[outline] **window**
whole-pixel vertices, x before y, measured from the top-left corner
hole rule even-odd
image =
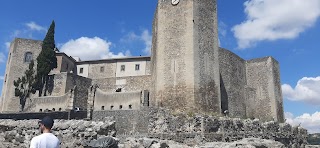
[[[53,108],[52,111],[55,111],[55,108]]]
[[[11,56],[11,52],[9,55],[8,62],[10,62]]]
[[[101,110],[105,110],[105,107],[103,106],[102,105]]]
[[[4,82],[6,83],[7,78],[7,74],[6,73]]]
[[[42,109],[40,109],[39,112],[42,112]]]
[[[111,106],[110,109],[113,110],[114,106]]]
[[[100,70],[101,73],[104,72],[104,67],[102,66],[101,65]]]
[[[59,108],[59,111],[62,111],[62,108]]]
[[[83,68],[80,68],[80,74],[84,73],[83,72]]]
[[[24,62],[29,63],[33,60],[32,53],[30,52],[26,52],[24,60]]]
[[[121,65],[121,71],[125,71],[125,65]]]
[[[132,105],[129,105],[129,109],[132,109]]]
[[[140,70],[140,64],[136,64],[135,66],[135,70],[138,71]]]
[[[121,104],[119,107],[119,109],[122,109],[123,108]]]

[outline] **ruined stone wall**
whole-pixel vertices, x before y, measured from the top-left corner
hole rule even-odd
[[[274,60],[270,57],[263,58],[255,59],[247,61],[247,83],[248,87],[255,89],[256,97],[254,101],[247,101],[249,110],[254,110],[253,115],[256,118],[261,119],[267,121],[273,120],[282,122],[284,120],[279,118],[277,110],[278,106],[282,101],[280,90],[276,91],[280,87],[279,78],[279,71],[274,71],[274,69],[278,69],[278,67],[274,67]]]
[[[145,90],[149,90],[151,85],[151,76],[149,75],[145,76],[141,76],[129,77],[113,78],[97,79],[93,79],[92,82],[93,85],[97,84],[100,90],[101,90],[107,93],[111,93],[115,92],[117,88],[121,88],[121,91],[124,92],[140,91]]]
[[[246,75],[246,61],[241,58],[235,54],[225,49],[221,48],[220,47],[219,54],[219,59],[220,65],[219,63],[221,81],[220,79],[221,93],[222,107],[223,111],[228,110],[231,117],[242,117],[242,118],[246,117],[246,112],[245,99],[246,101],[245,87],[247,82]]]
[[[53,128],[53,134],[57,136],[61,143],[61,148],[69,148],[86,146],[86,144],[93,140],[103,137],[108,136],[115,136],[116,133],[115,124],[111,119],[106,119],[102,121],[93,121],[71,120],[55,120]],[[31,140],[34,136],[40,135],[39,131],[38,122],[40,120],[22,120],[18,121],[10,120],[0,120],[0,148],[8,147],[12,148],[14,147],[25,148],[29,148]]]
[[[134,135],[138,133],[143,134],[148,133],[149,119],[149,115],[148,117],[149,110],[120,110],[116,111],[93,111],[93,120],[96,121],[103,121],[105,117],[114,117],[115,122],[116,122],[115,126],[117,130],[117,135],[128,135],[126,136]]]
[[[141,108],[142,98],[142,93],[141,91],[131,92],[124,92],[106,93],[104,92],[99,89],[97,89],[95,94],[94,103],[94,111],[109,110],[138,110]]]
[[[199,140],[208,142],[219,141],[227,142],[236,141],[245,138],[257,138],[274,140],[283,143],[287,147],[299,147],[303,145],[307,144],[307,138],[308,134],[306,130],[300,127],[293,127],[289,124],[285,123],[278,123],[273,121],[267,122],[263,122],[257,119],[253,120],[247,119],[245,120],[237,118],[216,117],[196,115],[184,115],[186,114],[171,115],[166,111],[160,110],[156,111],[154,110],[149,113],[150,117],[149,130],[149,137],[160,138],[165,139],[169,139],[180,142],[187,143],[195,139],[199,138]]]
[[[16,80],[24,74],[25,70],[27,70],[29,65],[29,63],[25,62],[25,55],[27,52],[31,52],[33,60],[36,60],[36,59],[39,54],[41,50],[42,45],[42,41],[31,40],[27,39],[16,38],[11,44],[8,56],[7,64],[6,67],[5,78],[3,82],[2,97],[2,110],[0,111],[6,112],[17,111],[20,109],[18,108],[13,108],[9,107],[9,104],[12,104],[11,101],[14,100],[14,88],[13,81]],[[35,62],[35,69],[37,64],[35,61]]]

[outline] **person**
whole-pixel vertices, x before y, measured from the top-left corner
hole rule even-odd
[[[40,131],[42,134],[37,136],[33,138],[32,139],[30,144],[30,148],[59,148],[60,146],[60,142],[58,138],[54,135],[51,132],[51,128],[53,127],[54,121],[51,117],[47,116],[38,122]]]

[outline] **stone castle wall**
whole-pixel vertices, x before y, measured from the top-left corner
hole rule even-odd
[[[280,86],[278,66],[274,65],[275,60],[269,56],[264,58],[255,59],[247,61],[247,86],[255,89],[255,99],[250,101],[248,105],[248,109],[252,111],[254,117],[268,121],[273,120],[283,122],[284,120],[283,116],[283,112],[277,112],[282,110],[280,105],[282,101],[282,96],[280,90],[275,92],[276,86],[278,90]],[[276,84],[274,80],[276,80]],[[278,69],[275,71],[273,70]]]
[[[157,106],[164,106],[177,111],[186,111],[195,110],[208,112],[211,111],[220,113],[220,97],[218,51],[216,24],[216,16],[215,1],[206,0],[198,1],[190,0],[180,1],[178,5],[173,6],[170,1],[158,1],[158,5],[155,16],[153,31],[157,31],[153,35],[154,39],[152,48],[152,54],[153,69],[157,69],[152,73],[154,85],[153,100]]]
[[[74,98],[70,98],[70,93],[68,93],[61,96],[57,96],[39,97],[30,99],[28,103],[26,103],[25,110],[27,112],[45,112],[45,110],[56,111],[64,111],[68,109],[68,106],[71,99],[73,99]]]
[[[94,111],[109,110],[139,110],[141,106],[142,102],[142,93],[141,91],[131,92],[122,92],[106,93],[102,91],[99,89],[97,89],[95,94],[94,103]]]
[[[27,39],[16,38],[12,43],[11,43],[7,61],[5,76],[5,78],[3,82],[2,97],[1,104],[2,102],[2,111],[17,111],[20,109],[18,108],[11,108],[14,103],[15,102],[11,103],[11,101],[14,101],[15,96],[14,91],[14,87],[13,82],[23,75],[24,75],[24,72],[28,69],[29,63],[25,62],[25,55],[28,51],[32,53],[33,60],[36,60],[36,59],[39,54],[41,50],[42,45],[42,41],[39,41]],[[36,66],[36,61],[35,62],[35,68]]]
[[[245,87],[247,82],[246,75],[246,61],[241,58],[235,54],[225,49],[220,48],[219,53],[219,59],[220,65],[219,63],[221,82],[220,80],[222,107],[223,111],[227,110],[229,111],[229,115],[233,117],[246,117],[246,106],[245,102],[246,98],[245,93]]]
[[[92,84],[96,84],[99,88],[101,90],[104,92],[109,93],[114,93],[119,88],[121,88],[121,91],[124,92],[140,91],[145,90],[150,90],[151,84],[151,78],[150,74],[145,76],[126,77],[112,78],[98,79],[94,79],[92,80]]]

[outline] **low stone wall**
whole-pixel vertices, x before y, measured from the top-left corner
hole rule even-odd
[[[26,103],[25,111],[30,112],[42,112],[46,110],[65,111],[67,108],[68,110],[68,105],[71,99],[73,98],[70,98],[70,93],[68,93],[61,96],[49,96],[33,98],[27,101],[31,101]]]
[[[43,113],[45,112],[27,113],[10,113],[0,114],[0,119],[6,119],[21,120],[38,119],[40,119],[46,116],[50,116],[55,119],[83,119],[87,118],[87,112],[85,111],[72,111],[66,112],[68,111],[64,111],[60,112],[51,112]]]
[[[308,135],[306,130],[300,127],[293,127],[286,123],[278,123],[273,121],[269,122],[263,122],[256,119],[255,120],[223,117],[214,117],[205,115],[183,114],[174,115],[167,110],[161,110],[148,108],[137,111],[99,111],[93,112],[93,120],[102,120],[106,117],[112,116],[115,117],[116,124],[116,128],[118,131],[117,135],[120,139],[124,139],[130,137],[140,138],[145,137],[160,139],[172,140],[183,143],[200,141],[211,142],[230,142],[240,140],[244,138],[257,138],[274,140],[282,143],[286,146],[298,145],[299,146],[307,143],[307,137]]]
[[[256,119],[255,120],[234,118],[222,117],[215,117],[204,115],[191,115],[193,114],[185,115],[186,114],[173,115],[163,110],[151,110],[149,114],[149,129],[148,133],[149,137],[157,138],[162,139],[168,139],[181,142],[186,142],[191,141],[196,139],[209,142],[230,142],[240,140],[244,138],[257,138],[274,140],[282,143],[286,146],[299,146],[307,144],[307,139],[308,135],[307,130],[300,127],[293,127],[289,124],[285,123],[278,123],[273,121],[267,122],[263,122]]]
[[[94,101],[94,109],[95,111],[108,110],[138,110],[140,109],[140,105],[142,101],[141,99],[142,97],[142,93],[141,91],[129,92],[124,92],[106,93],[104,92],[98,88],[97,89]]]
[[[128,110],[108,111],[94,111],[93,114],[93,120],[98,121],[103,121],[105,117],[114,117],[114,119],[116,123],[117,135],[126,135],[122,137],[125,137],[130,136],[134,134],[137,135],[137,134],[141,134],[148,133],[149,116],[148,115],[149,110],[145,110],[144,109],[140,110]]]
[[[116,132],[114,123],[112,119],[106,119],[103,121],[97,121],[99,122],[92,121],[70,120],[55,120],[55,124],[53,128],[53,134],[58,137],[61,143],[61,148],[66,148],[81,147],[92,140],[107,136],[114,136]],[[0,148],[9,147],[14,147],[25,148],[29,147],[32,138],[40,134],[38,127],[38,120],[22,120],[18,121],[10,120],[0,120]]]

